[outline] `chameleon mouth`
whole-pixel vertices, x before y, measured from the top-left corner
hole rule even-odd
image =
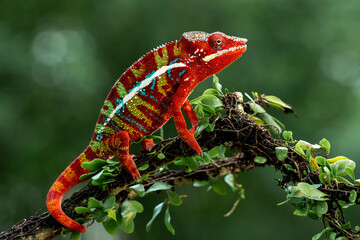
[[[201,59],[206,62],[207,62],[217,57],[229,52],[234,52],[242,49],[246,50],[247,46],[246,44],[238,46],[234,47],[233,47],[223,50],[217,52],[207,56]],[[241,41],[244,43],[246,43],[247,39],[242,39]],[[241,38],[236,38],[239,39]]]

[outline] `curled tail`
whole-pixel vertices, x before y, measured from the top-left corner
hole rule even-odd
[[[79,183],[83,181],[78,178],[83,174],[87,173],[89,172],[81,167],[81,163],[87,161],[92,161],[86,158],[85,153],[86,149],[82,154],[73,161],[62,173],[57,179],[52,186],[49,191],[47,195],[46,204],[49,211],[52,216],[60,223],[66,227],[74,231],[81,232],[85,232],[87,228],[73,220],[64,213],[61,207],[61,203],[64,196],[72,187]]]

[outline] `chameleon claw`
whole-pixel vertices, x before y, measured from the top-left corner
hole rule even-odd
[[[155,145],[153,139],[143,139],[145,140],[141,141],[141,144],[142,148],[148,151],[150,151],[154,146]]]
[[[133,179],[139,179],[141,176],[138,170],[134,161],[133,162],[133,157],[136,155],[129,155],[126,161],[126,162],[123,163],[123,165],[127,172],[128,172],[132,175]]]

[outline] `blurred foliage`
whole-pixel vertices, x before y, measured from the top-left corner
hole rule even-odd
[[[247,92],[255,91],[278,96],[295,108],[300,117],[276,115],[295,135],[313,142],[325,137],[332,142],[332,154],[342,153],[356,161],[360,155],[360,129],[358,125],[360,114],[360,61],[359,1],[312,0],[292,1],[241,0],[207,1],[194,0],[72,1],[38,1],[0,0],[0,141],[1,157],[0,180],[0,231],[5,229],[21,219],[33,214],[39,209],[45,210],[45,199],[48,189],[59,174],[85,147],[89,141],[101,106],[109,90],[122,72],[141,56],[154,47],[180,38],[182,33],[189,30],[222,31],[229,34],[248,38],[248,49],[241,59],[219,74],[225,88]],[[233,215],[227,218],[221,218],[231,207],[236,198],[225,198],[187,187],[182,189],[189,197],[184,199],[182,208],[173,209],[171,223],[178,230],[174,239],[217,239],[221,237],[252,239],[309,239],[319,228],[311,222],[289,215],[289,209],[275,205],[283,199],[283,192],[276,188],[276,173],[271,169],[259,169],[253,172],[240,174],[238,181],[246,188],[246,200],[242,201]],[[121,239],[158,239],[159,235],[171,236],[163,226],[153,226],[150,233],[145,232],[146,223],[153,213],[147,210],[137,220],[135,232],[131,235],[124,235]],[[194,98],[211,86],[211,81],[206,81],[197,88],[190,98]],[[100,239],[101,233],[94,228],[83,239]],[[176,132],[171,121],[166,126],[167,137],[175,136]],[[146,209],[151,209],[158,200],[156,195],[143,204]]]

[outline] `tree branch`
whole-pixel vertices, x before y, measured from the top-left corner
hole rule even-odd
[[[151,174],[147,179],[141,182],[146,189],[156,182],[166,182],[176,187],[195,182],[223,176],[229,173],[237,173],[250,170],[255,167],[272,166],[283,173],[283,177],[278,184],[283,188],[301,182],[306,182],[310,184],[320,184],[318,171],[310,172],[308,159],[297,153],[293,148],[288,147],[288,154],[285,161],[279,161],[276,156],[275,147],[283,146],[283,140],[273,138],[268,130],[263,126],[258,125],[248,119],[247,115],[238,111],[239,100],[235,94],[228,94],[223,99],[227,116],[218,118],[213,132],[202,131],[197,140],[202,149],[210,149],[225,143],[237,153],[231,157],[211,163],[202,165],[195,171],[188,173],[186,169],[178,171],[171,170],[155,174],[156,170],[173,162],[181,157],[195,156],[195,152],[185,143],[177,137],[163,141],[155,145],[153,149],[156,153],[152,154],[143,150],[136,155],[137,166],[149,164],[147,169],[140,172],[142,176],[146,174]],[[80,215],[75,213],[74,208],[78,206],[86,206],[88,197],[94,197],[100,200],[104,200],[111,194],[115,195],[119,204],[126,199],[137,197],[135,193],[128,189],[134,182],[130,174],[122,169],[115,182],[107,185],[107,191],[103,191],[98,187],[89,184],[63,202],[63,211],[72,218],[87,217],[87,215]],[[29,217],[5,231],[0,233],[0,239],[50,239],[60,234],[62,227],[59,223],[55,221],[49,213],[45,212],[41,215]],[[355,185],[349,185],[341,183],[326,186],[322,184],[319,190],[329,195],[330,202],[340,200],[347,202],[351,190],[358,192],[360,188]],[[343,223],[335,223],[335,221],[328,221],[333,223],[333,227],[344,236],[354,240],[357,235],[352,232],[338,229]],[[322,217],[332,220],[337,212],[329,205],[329,211]],[[256,156],[263,156],[267,158],[267,163],[261,164],[252,161]],[[291,165],[296,172],[288,170],[283,167],[284,163]],[[157,154],[161,152],[167,157],[163,159],[158,159]],[[360,202],[358,196],[356,203]]]

